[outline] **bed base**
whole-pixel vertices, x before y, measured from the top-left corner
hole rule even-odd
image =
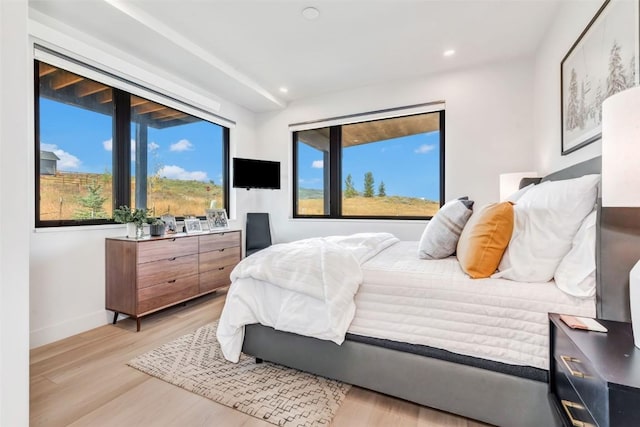
[[[242,352],[257,358],[337,380],[393,396],[419,404],[499,426],[537,427],[559,425],[548,402],[548,384],[546,383],[437,359],[349,340],[339,346],[332,342],[280,331],[258,324],[245,326],[245,337]]]

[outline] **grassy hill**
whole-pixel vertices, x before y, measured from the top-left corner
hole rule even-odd
[[[105,198],[99,217],[108,218],[112,216],[111,198],[112,190],[112,174],[69,173],[63,172],[53,176],[41,175],[40,180],[40,220],[74,219],[86,214],[87,208],[82,206],[82,199],[89,195],[91,186],[99,190],[98,197]],[[220,186],[209,183],[152,177],[148,181],[148,201],[147,206],[154,217],[169,213],[175,216],[203,215],[213,199],[218,207],[222,206],[222,190]],[[416,198],[395,196],[375,197],[358,197],[344,199],[343,210],[345,216],[433,216],[439,208],[438,202]],[[321,215],[323,211],[323,191],[315,189],[299,189],[299,213],[303,215]],[[131,189],[132,199],[135,192],[135,179]],[[130,205],[135,206],[135,199]]]

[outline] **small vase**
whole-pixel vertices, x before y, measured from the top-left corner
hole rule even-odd
[[[126,224],[127,236],[129,238],[136,238],[137,236],[137,227],[135,223],[128,223]]]
[[[130,238],[141,239],[144,235],[144,225],[142,224],[139,225],[135,223],[128,223],[126,224],[127,230],[127,237]]]
[[[165,225],[163,224],[151,224],[150,227],[150,235],[153,236],[163,236],[165,231]]]

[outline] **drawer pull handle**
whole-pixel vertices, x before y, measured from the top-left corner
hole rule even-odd
[[[169,241],[174,242],[176,241],[176,240],[175,236],[174,238],[173,238]]]
[[[217,269],[220,271],[224,270],[224,268],[226,267],[221,267]]]
[[[174,279],[167,282],[168,283],[175,283],[176,281],[176,279]]]
[[[560,357],[563,363],[571,375],[575,377],[582,378],[589,378],[589,376],[582,372],[574,369],[568,364],[571,363],[575,363],[579,364],[582,362],[578,359],[570,356],[561,355]]]
[[[176,257],[171,257],[173,258],[169,258],[168,261],[175,261],[176,259]]]
[[[565,400],[561,400],[561,403],[573,427],[595,427],[593,424],[579,420],[575,419],[568,408],[574,408],[580,410],[585,410],[584,406],[574,402]]]
[[[221,252],[222,252],[226,249],[223,248],[218,251]]]

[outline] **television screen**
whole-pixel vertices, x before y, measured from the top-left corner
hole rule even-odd
[[[239,158],[233,158],[233,187],[238,188],[247,188],[280,189],[280,162],[253,159]]]

